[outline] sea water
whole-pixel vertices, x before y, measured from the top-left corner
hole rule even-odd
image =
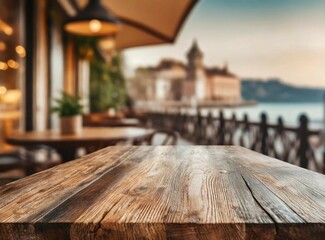
[[[278,117],[282,117],[286,126],[297,126],[299,123],[299,118],[303,113],[308,117],[309,121],[309,126],[316,129],[323,128],[324,116],[324,103],[260,103],[251,106],[232,108],[223,108],[224,114],[226,118],[231,118],[232,114],[235,113],[238,119],[243,119],[245,112],[248,116],[250,121],[259,121],[262,113],[264,112],[267,114],[269,123],[276,123],[278,118]],[[217,114],[220,109],[212,109],[214,115]]]

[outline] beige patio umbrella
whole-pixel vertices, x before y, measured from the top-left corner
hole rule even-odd
[[[120,21],[120,28],[115,37],[115,41],[117,49],[122,49],[134,47],[160,44],[165,43],[173,43],[177,37],[178,34],[189,13],[198,1],[199,0],[102,0],[101,4]],[[76,16],[79,10],[84,8],[88,4],[88,0],[57,0],[71,17]]]

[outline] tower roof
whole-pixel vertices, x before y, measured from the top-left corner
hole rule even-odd
[[[189,57],[198,56],[203,56],[203,54],[199,47],[196,39],[194,39],[193,43],[189,51],[188,52],[187,56]]]

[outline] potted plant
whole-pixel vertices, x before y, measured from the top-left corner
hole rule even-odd
[[[80,98],[81,97],[68,94],[69,93],[62,92],[62,98],[60,99],[55,99],[56,107],[52,108],[52,112],[56,112],[59,114],[60,118],[60,124],[61,134],[80,134],[82,130],[82,119],[83,107],[80,103]]]

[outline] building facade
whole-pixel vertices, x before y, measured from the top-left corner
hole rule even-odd
[[[190,100],[203,101],[226,101],[233,102],[241,100],[241,86],[240,81],[237,76],[230,72],[227,65],[222,68],[217,67],[209,68],[205,67],[203,61],[204,54],[200,49],[196,41],[194,41],[193,44],[187,54],[187,65],[181,62],[173,59],[164,59],[155,67],[139,68],[136,72],[136,79],[146,78],[146,100],[155,101],[186,101]],[[143,90],[142,90],[139,97],[135,97],[138,99],[143,99]]]

